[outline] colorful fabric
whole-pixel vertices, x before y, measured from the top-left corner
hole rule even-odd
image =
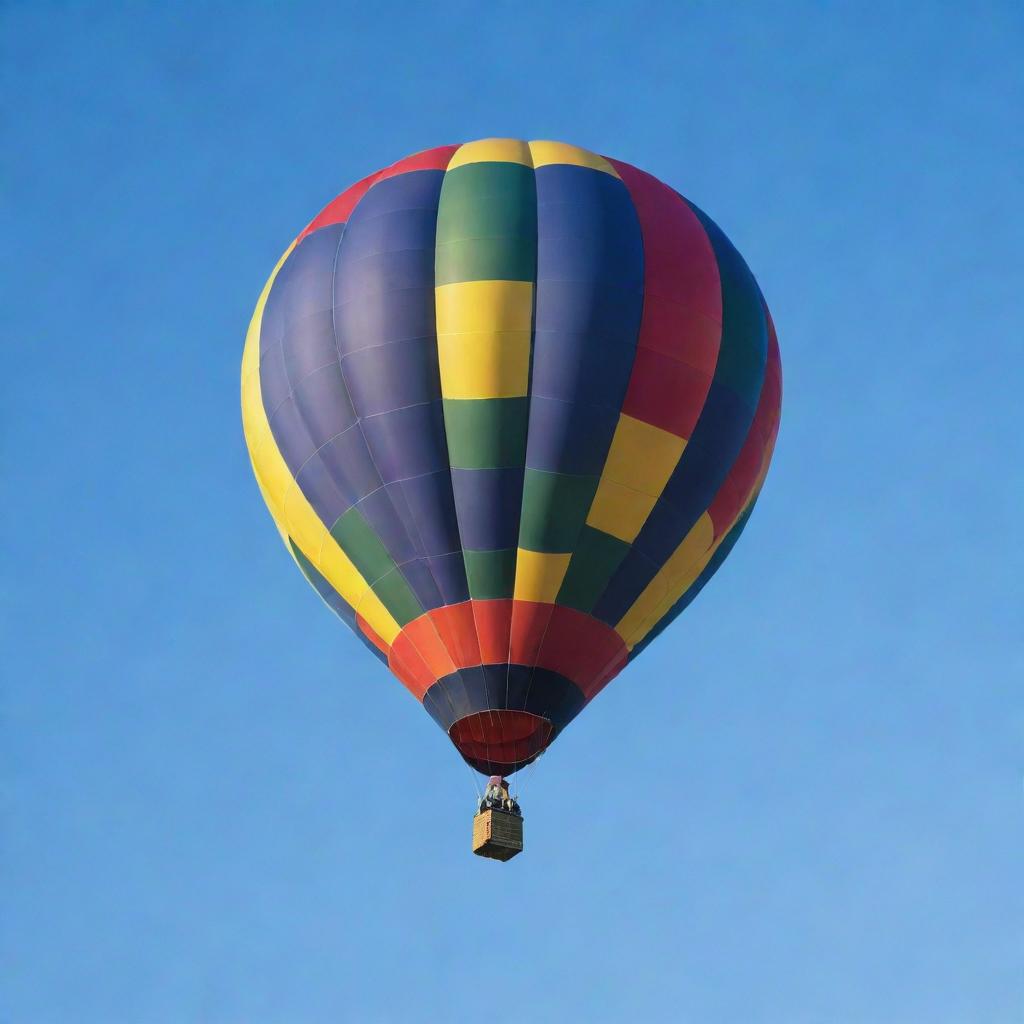
[[[779,422],[782,374],[774,329],[756,282],[740,255],[710,218],[657,179],[630,166],[563,143],[492,139],[418,153],[358,182],[329,204],[288,248],[263,290],[249,329],[242,364],[243,423],[253,467],[267,505],[298,566],[325,601],[425,706],[471,764],[486,774],[509,774],[536,757],[599,691],[689,604],[732,549],[749,516],[768,468]]]

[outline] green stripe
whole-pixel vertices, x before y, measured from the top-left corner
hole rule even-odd
[[[555,553],[572,552],[588,514],[599,480],[596,476],[581,476],[549,472],[527,468],[525,472],[519,540],[520,547],[533,551]]]
[[[438,209],[435,261],[435,284],[439,286],[457,282],[484,280],[534,281],[536,269],[536,239],[537,221],[535,176],[533,168],[513,163],[484,162],[464,165],[446,173],[443,180]]]
[[[482,600],[509,598],[513,596],[517,555],[515,548],[493,551],[475,551],[467,550],[463,552],[470,595],[471,599]]]
[[[529,399],[524,397],[501,399],[445,399],[443,404],[450,463],[452,468],[475,469],[514,467],[522,466],[525,460]]]
[[[386,549],[358,509],[353,507],[341,516],[331,528],[330,533],[401,627],[424,612],[422,607]]]
[[[350,559],[367,582],[372,584],[397,566],[380,540],[357,508],[352,507],[335,522],[330,531],[332,536]]]
[[[555,602],[589,613],[607,585],[608,581],[619,566],[630,549],[629,544],[609,534],[585,524]]]
[[[401,627],[423,614],[423,609],[399,569],[395,568],[373,584],[372,588],[379,598]]]

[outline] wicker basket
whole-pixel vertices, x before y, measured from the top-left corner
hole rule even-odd
[[[480,856],[503,861],[509,860],[523,850],[523,817],[501,810],[489,809],[475,815],[473,826],[473,852]]]

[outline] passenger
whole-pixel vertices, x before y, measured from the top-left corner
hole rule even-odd
[[[482,813],[485,809],[497,809],[519,815],[520,811],[517,803],[510,794],[507,782],[501,776],[493,775],[489,779],[483,795],[478,804],[478,812]]]

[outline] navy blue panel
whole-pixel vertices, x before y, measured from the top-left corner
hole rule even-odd
[[[633,365],[635,348],[622,343],[622,338],[614,339],[584,332],[545,331],[538,328],[535,332],[530,394],[566,400],[582,399],[590,404],[620,411]],[[543,295],[538,288],[538,308],[550,298],[557,302],[561,296],[553,297],[547,289]]]
[[[423,705],[446,733],[458,719],[484,711],[504,709],[525,711],[549,720],[557,732],[564,728],[586,703],[583,694],[575,684],[558,673],[545,669],[526,666],[500,664],[465,668],[434,683],[424,694]]]
[[[629,192],[619,179],[590,168],[559,165],[537,169],[538,223],[537,275],[526,464],[529,469],[573,475],[584,489],[600,477],[631,375],[643,309],[643,252],[640,225]],[[571,551],[588,515],[587,501],[572,506],[558,505],[564,490],[554,487],[546,497],[533,498],[528,512],[531,521],[557,521],[561,524],[558,550]],[[524,547],[533,547],[540,542],[524,539]]]
[[[642,240],[636,213],[627,189],[621,181],[609,175],[573,165],[549,165],[537,169],[538,223],[538,279],[607,280],[611,284],[643,292]]]
[[[619,412],[615,406],[596,407],[588,404],[570,403],[534,394],[531,398],[530,413],[531,468],[577,475],[600,475],[603,469],[607,452],[617,424]]]
[[[452,552],[460,552],[461,546],[456,517],[450,471],[446,468],[438,472],[403,480],[400,486],[412,520],[415,524],[421,551],[428,556],[442,555]]]
[[[431,557],[426,560],[440,591],[443,605],[459,603],[470,599],[462,551],[458,550],[450,554]]]
[[[441,399],[436,339],[420,338],[359,350],[346,356],[343,362],[343,370],[354,408],[359,416],[371,416],[413,405]]]
[[[584,281],[564,282],[574,287],[555,288],[560,279],[549,279],[551,301],[536,310],[536,329],[541,332],[575,332],[594,339],[595,343],[618,342],[628,343],[625,335],[630,325],[634,323],[634,333],[638,322],[635,312],[637,302],[642,300],[642,288],[625,287],[605,280],[596,280],[588,285]]]
[[[692,602],[728,557],[748,522],[757,498],[755,498],[721,543],[703,571],[677,602],[659,621],[656,625],[631,651],[629,661],[633,660],[663,632]]]
[[[522,468],[508,468],[467,470],[452,468],[451,473],[455,501],[459,511],[459,528],[463,548],[469,550],[496,550],[517,547],[524,472]]]
[[[346,501],[346,508],[350,507],[369,494],[382,486],[382,481],[367,448],[360,425],[356,425],[333,439],[317,452],[331,472]],[[334,520],[330,520],[329,525],[333,525]]]
[[[634,545],[656,563],[664,563],[711,503],[724,481],[743,445],[753,420],[754,411],[731,390],[714,381],[685,453],[686,457],[680,461]]]
[[[442,402],[435,402],[408,407],[361,420],[361,424],[369,447],[382,478],[388,482],[440,471],[448,466],[448,454],[444,431]]]
[[[619,621],[658,572],[662,563],[651,561],[633,546],[626,554],[601,597],[595,604],[591,614],[605,623],[613,625]]]

